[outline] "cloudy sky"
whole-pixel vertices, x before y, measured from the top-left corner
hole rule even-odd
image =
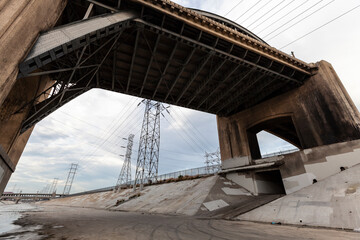
[[[40,191],[55,178],[59,179],[57,191],[62,193],[67,174],[71,163],[79,163],[79,169],[74,181],[72,192],[76,192],[110,186],[116,183],[123,161],[124,147],[128,143],[124,139],[131,133],[135,134],[132,162],[135,168],[141,125],[145,106],[138,104],[142,99],[97,89],[93,89],[67,104],[36,125],[15,172],[12,176],[6,190],[29,192]],[[299,0],[295,1],[273,0],[252,1],[248,0],[177,0],[176,2],[187,7],[196,8],[219,14],[237,22],[252,31],[271,45],[287,53],[293,51],[296,57],[307,62],[316,62],[323,59],[332,64],[356,105],[360,107],[360,82],[357,71],[359,67],[360,39],[360,9],[358,0]],[[159,170],[159,174],[190,168],[204,166],[204,151],[211,152],[218,150],[218,142],[215,116],[187,109],[171,106],[169,116],[166,112],[161,120],[161,140]],[[263,154],[292,148],[289,144],[262,132],[258,136]]]

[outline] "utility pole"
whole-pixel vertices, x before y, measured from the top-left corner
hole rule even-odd
[[[70,167],[70,168],[66,182],[66,184],[65,184],[63,193],[64,195],[68,195],[70,192],[75,175],[78,167],[78,164],[72,163]]]
[[[140,183],[140,190],[142,190],[145,183],[151,183],[157,181],[158,169],[159,156],[160,136],[160,115],[162,110],[166,109],[162,104],[158,102],[154,102],[150,100],[143,100],[142,103],[145,103],[145,111],[143,120],[139,146],[137,162],[136,169],[135,179],[133,188],[136,189],[136,185]]]
[[[210,153],[205,152],[205,160],[206,170],[207,174],[212,174],[218,172],[220,169],[221,163],[220,152],[218,149],[216,152]]]
[[[54,178],[52,184],[48,193],[51,194],[55,192],[56,192],[56,188],[58,180],[58,178]]]
[[[122,168],[117,181],[115,189],[119,190],[120,188],[121,190],[121,186],[126,186],[130,185],[131,177],[131,160],[132,150],[133,144],[134,134],[130,134],[128,137],[128,141],[127,148],[125,156],[125,159],[123,163]]]

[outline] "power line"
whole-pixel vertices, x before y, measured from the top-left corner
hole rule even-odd
[[[104,129],[96,125],[90,123],[79,118],[75,116],[70,114],[63,111],[58,110],[60,111],[59,112],[68,116],[84,123],[88,125],[96,128],[102,131],[106,131]]]
[[[194,149],[193,145],[188,142],[188,140],[187,140],[180,134],[176,131],[176,134],[177,132],[179,136],[184,139],[184,140],[190,147],[191,148],[195,151],[193,152],[197,152],[198,151]],[[172,126],[175,131],[176,127],[174,127],[172,123],[165,117],[164,118],[170,125],[171,126]]]
[[[36,127],[46,128],[47,129],[57,133],[57,134],[62,135],[65,137],[69,137],[70,136],[75,137],[79,137],[79,135],[75,135],[71,134],[69,135],[62,132],[60,132],[52,128],[38,124],[37,123]],[[199,155],[195,153],[191,153],[179,152],[175,151],[162,148],[161,147],[161,151],[171,152],[172,153],[181,154],[189,156]],[[85,132],[81,129],[75,128],[71,126],[64,124],[64,126],[68,127],[83,133],[84,134],[90,134],[86,132]],[[105,140],[101,138],[92,134],[90,135],[100,140],[104,141]],[[117,155],[119,155],[118,154],[112,151],[109,151],[107,148],[106,151],[112,154]],[[97,145],[93,143],[88,142],[89,145],[96,147]],[[120,145],[115,143],[110,142],[111,143],[115,146]],[[134,144],[138,144],[138,142],[134,141]],[[139,129],[138,133],[140,131]]]
[[[229,10],[224,16],[225,17],[226,16],[238,6],[244,1],[242,0],[241,1]]]
[[[310,14],[306,16],[290,26],[283,30],[279,33],[267,40],[269,41],[276,37],[282,33],[286,31],[297,24],[301,22],[307,18],[311,16],[317,12],[324,8],[336,0],[332,0],[332,1],[328,3],[316,10]]]
[[[99,140],[103,141],[106,140],[95,135],[88,132],[84,132],[84,130],[76,128],[72,126],[70,126],[61,122],[62,121],[57,121],[56,119],[52,119],[62,124],[67,127],[71,128],[80,132],[86,135],[88,135],[94,137]],[[69,137],[69,135],[67,135],[63,133],[48,127],[41,125],[35,125],[40,127],[45,128],[52,131],[53,132],[55,132],[66,137]],[[87,144],[91,145],[96,147],[98,145],[90,142],[87,142]],[[117,154],[107,149],[106,151],[108,152],[116,155]],[[76,137],[78,137],[80,136],[71,134],[70,136]],[[114,146],[118,145],[116,143],[112,142],[109,143],[113,144]],[[108,142],[110,141],[106,141]]]
[[[185,137],[186,135],[188,139],[193,142],[193,144],[197,146],[201,151],[205,151],[207,149],[205,148],[204,150],[203,146],[200,145],[196,140],[196,139],[194,140],[191,135],[186,132],[188,131],[182,131],[183,134],[184,132]],[[176,121],[173,116],[169,114],[170,117],[176,122]],[[176,130],[176,129],[174,126],[173,128]]]
[[[262,18],[266,16],[268,14],[273,10],[284,2],[286,1],[284,0],[282,1],[276,5],[268,11],[267,10],[266,14],[263,15],[257,19],[249,25],[248,24],[247,28],[251,27],[251,26]]]
[[[246,11],[238,17],[235,21],[236,22],[238,20],[253,8],[259,3],[262,1],[260,0],[258,1]]]
[[[264,8],[266,6],[271,2],[273,1],[271,0],[269,1],[262,6],[257,10],[255,11],[257,12]],[[249,18],[253,17],[253,15],[250,15],[250,16],[241,22],[241,24],[245,23]]]
[[[294,17],[290,20],[280,26],[266,35],[265,34],[264,38],[270,35],[276,31],[289,23],[295,19],[311,9],[322,2],[324,0],[321,0],[319,1],[302,12]]]
[[[199,138],[195,133],[194,131],[192,132],[190,132],[192,133],[188,135],[192,135],[197,143],[199,143],[199,146],[201,146],[201,148],[206,149],[206,144],[203,144],[203,143],[200,136]],[[176,115],[177,119],[182,119],[184,122],[190,129],[193,128],[187,121],[187,120],[179,115],[174,111],[172,112]],[[186,131],[189,130],[185,127],[184,126],[183,131]]]
[[[109,136],[105,138],[103,142],[99,145],[98,146],[98,147],[93,150],[95,151],[91,151],[93,152],[87,156],[86,156],[79,160],[81,161],[85,160],[84,159],[92,157],[100,147],[102,147],[108,140],[111,136],[113,136],[116,131],[121,127],[124,122],[124,121],[120,123],[117,127]],[[137,108],[136,108],[128,115],[127,119],[128,118],[134,113]]]
[[[292,9],[284,15],[279,18],[276,18],[278,19],[274,21],[261,30],[262,31],[257,32],[257,34],[259,34],[265,30],[269,28],[267,27],[274,25],[274,23],[275,23],[289,15],[291,13],[295,10],[299,8],[308,2],[309,0],[304,1],[306,2],[301,3],[301,4],[296,6],[296,7]]]
[[[358,5],[353,8],[342,14],[333,19],[318,27],[307,33],[291,42],[287,44],[280,48],[281,49],[282,49],[288,46],[305,37],[318,30],[331,23],[345,15],[353,11],[359,7],[360,7],[360,5]]]
[[[183,117],[190,127],[191,129],[192,127],[195,131],[193,133],[194,135],[198,135],[198,137],[200,141],[202,140],[204,144],[204,146],[209,145],[213,145],[207,141],[205,136],[199,131],[197,127],[195,127],[182,111],[180,107],[178,107],[179,112],[181,113]],[[176,111],[172,111],[176,114],[177,114]]]
[[[253,31],[258,27],[263,24],[263,23],[267,21],[278,13],[284,9],[296,0],[293,0],[289,2],[288,3],[273,14],[254,27],[252,30]],[[278,6],[277,4],[276,8]],[[270,10],[269,12],[271,12]]]

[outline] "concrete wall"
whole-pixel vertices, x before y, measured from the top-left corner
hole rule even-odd
[[[251,108],[228,117],[217,117],[220,147],[222,160],[233,159],[240,156],[252,156],[250,146],[256,147],[257,143],[253,138],[253,133],[248,130],[260,131],[269,129],[275,131],[275,134],[291,142],[298,141],[299,149],[304,149],[336,143],[360,139],[360,114],[349,96],[331,65],[324,61],[317,63],[319,68],[318,73],[306,81],[304,85],[294,90],[261,103]],[[270,124],[260,125],[266,121]],[[274,128],[277,123],[279,126]]]
[[[282,176],[285,189],[287,194],[295,192],[305,187],[313,184],[314,180],[319,181],[335,174],[341,172],[341,168],[346,169],[360,163],[360,139],[348,142],[340,143],[323,146],[292,153],[284,156],[284,160],[285,164],[279,167]]]
[[[281,184],[283,186],[286,194],[291,194],[313,184],[315,182],[320,181],[360,163],[360,140],[351,141],[327,145],[304,150],[296,152],[279,157],[253,161],[253,165],[246,165],[251,166],[265,162],[277,161],[280,159],[284,162],[281,166],[275,167],[234,172],[226,174],[226,177],[256,195],[265,194],[281,193]],[[270,172],[274,170],[279,170],[281,175],[272,179],[271,175],[264,175],[264,172]]]
[[[356,165],[348,169],[332,176],[319,181],[294,193],[283,197],[261,207],[239,216],[238,219],[243,220],[266,222],[268,223],[275,222],[279,222],[287,224],[294,224],[312,226],[317,226],[355,230],[360,232],[360,182],[359,178],[360,172],[360,165]],[[344,161],[351,160],[344,155]]]
[[[0,144],[7,154],[11,161],[15,167],[19,159],[31,133],[32,129],[19,136],[19,130],[23,120],[32,104],[24,108],[19,113],[14,114],[34,97],[45,89],[50,80],[47,78],[33,78],[17,80],[18,69],[18,65],[31,48],[40,32],[48,29],[55,25],[68,1],[64,0],[19,0],[15,1],[9,0],[4,0],[0,2],[0,64],[1,68],[0,75]],[[0,183],[0,193],[2,193],[11,174],[10,170],[5,170],[4,176]]]

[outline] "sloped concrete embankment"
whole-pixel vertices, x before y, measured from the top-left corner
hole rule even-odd
[[[157,185],[147,186],[142,192],[135,192],[131,189],[125,189],[118,193],[110,192],[105,192],[79,196],[57,199],[42,203],[48,205],[56,205],[78,207],[83,207],[124,211],[155,213],[171,214],[194,215],[198,210],[209,193],[210,190],[217,180],[218,176],[209,177]]]
[[[292,224],[338,228],[345,229],[360,230],[360,164],[318,182],[289,195],[283,197],[263,206],[237,217],[238,220],[244,220],[262,222],[279,222],[287,224]]]
[[[140,212],[168,214],[175,214],[193,216],[217,218],[232,218],[240,214],[251,210],[259,206],[269,202],[280,196],[278,195],[254,196],[245,189],[235,183],[222,177],[216,176],[209,177],[157,185],[148,186],[141,192],[137,191],[135,192],[131,189],[125,189],[118,193],[112,192],[104,192],[58,199],[56,199],[40,204],[103,209],[118,211]]]

